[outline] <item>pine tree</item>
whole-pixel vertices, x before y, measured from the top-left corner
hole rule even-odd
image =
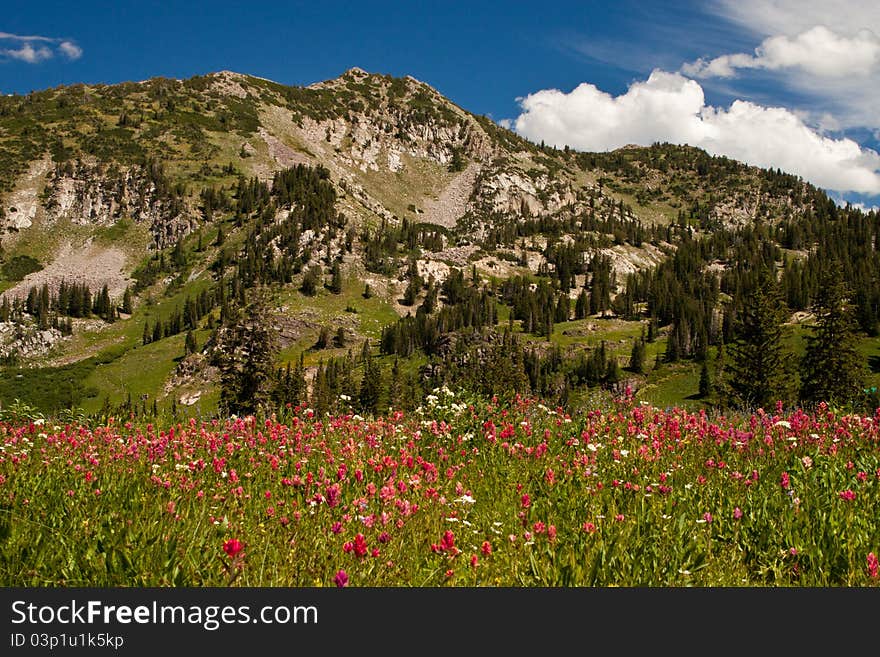
[[[609,359],[604,378],[606,383],[612,386],[618,383],[622,378],[621,370],[616,356],[612,354]]]
[[[379,400],[381,393],[381,372],[378,365],[375,364],[369,352],[364,360],[364,371],[359,393],[358,400],[361,411],[366,413],[377,414],[379,410]]]
[[[645,344],[642,338],[637,338],[634,342],[631,352],[629,364],[629,369],[635,373],[640,374],[644,374],[644,365],[646,354]]]
[[[586,319],[589,307],[589,299],[586,290],[582,289],[576,301],[575,310],[575,319],[577,320]]]
[[[404,295],[401,300],[400,303],[405,306],[411,306],[414,304],[421,287],[420,282],[416,279],[410,279],[405,290]]]
[[[699,382],[699,397],[706,399],[711,393],[712,387],[710,375],[706,359],[702,363]]]
[[[786,401],[791,397],[793,375],[789,368],[790,356],[784,343],[785,339],[784,321],[786,313],[778,287],[771,273],[764,269],[755,288],[745,300],[744,306],[738,317],[739,324],[736,339],[730,346],[731,361],[728,371],[728,385],[732,403],[744,406],[768,407],[778,401]]]
[[[314,349],[320,350],[325,349],[329,346],[330,338],[330,332],[328,326],[322,326],[315,344]]]
[[[843,282],[839,267],[832,267],[823,275],[812,309],[816,319],[812,335],[807,337],[806,351],[801,362],[802,384],[800,393],[802,401],[844,403],[855,401],[861,394],[867,374],[863,359],[857,349],[856,321],[852,306],[849,302],[850,293]]]
[[[403,394],[403,382],[401,378],[401,372],[398,358],[395,358],[391,371],[391,376],[389,384],[389,404],[391,408],[396,410],[402,408]]]
[[[127,286],[125,290],[122,303],[121,312],[126,314],[131,315],[133,311],[131,286]]]
[[[341,294],[342,290],[342,279],[341,270],[338,262],[333,264],[331,282],[328,289],[334,294]]]
[[[196,353],[198,349],[196,340],[195,335],[192,330],[189,330],[186,335],[185,342],[185,355]]]
[[[316,265],[309,268],[304,275],[300,289],[302,293],[308,296],[314,296],[317,291],[318,281],[320,273],[320,268]]]
[[[263,288],[256,288],[242,316],[238,313],[231,313],[227,324],[222,330],[218,344],[219,365],[221,376],[221,403],[227,412],[240,414],[253,413],[267,408],[272,395],[272,387],[274,383],[274,360],[279,348],[276,333],[270,320],[268,295]]]

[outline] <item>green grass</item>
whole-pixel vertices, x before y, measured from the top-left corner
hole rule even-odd
[[[3,369],[0,378],[0,404],[6,408],[16,400],[46,412],[57,412],[63,409],[80,407],[101,392],[96,386],[83,383],[97,367],[96,359],[87,359],[73,364],[55,368]]]
[[[98,365],[84,381],[85,385],[99,392],[93,397],[82,402],[83,410],[91,413],[99,410],[105,399],[109,399],[111,404],[117,404],[125,401],[129,393],[135,401],[146,395],[151,400],[161,396],[162,386],[177,364],[183,354],[185,334],[179,334],[159,341],[127,350],[122,356],[106,364]]]
[[[396,321],[399,316],[389,302],[377,294],[367,299],[363,297],[364,283],[358,277],[350,276],[344,280],[341,294],[336,295],[321,287],[314,297],[305,296],[292,285],[276,293],[274,302],[287,308],[286,314],[292,317],[303,317],[317,324],[315,328],[305,331],[299,340],[282,350],[279,356],[282,365],[297,360],[301,351],[307,351],[305,361],[310,365],[334,355],[343,355],[350,347],[359,347],[361,341],[365,338],[375,341],[381,337],[382,328]],[[327,349],[316,352],[310,350],[317,340],[321,326],[328,326],[332,338],[339,326],[354,328],[358,335],[351,343],[340,349]],[[357,311],[352,313],[348,308]]]

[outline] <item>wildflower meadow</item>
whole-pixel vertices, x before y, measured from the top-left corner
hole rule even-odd
[[[353,414],[320,417],[308,408],[293,408],[266,418],[247,417],[157,425],[122,418],[64,423],[49,419],[9,418],[0,425],[0,580],[4,586],[390,586],[394,587],[597,586],[877,586],[880,549],[880,415],[857,416],[821,406],[811,413],[798,410],[712,417],[703,412],[655,408],[624,397],[606,409],[569,415],[530,399],[482,400],[441,388],[414,413],[365,419]]]

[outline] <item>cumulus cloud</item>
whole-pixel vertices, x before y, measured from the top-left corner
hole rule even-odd
[[[778,168],[796,174],[821,187],[841,192],[850,191],[880,195],[880,156],[876,151],[861,148],[854,140],[827,138],[807,126],[799,116],[785,108],[763,106],[737,99],[727,109],[707,106],[701,84],[680,74],[655,70],[646,81],[634,82],[624,94],[615,97],[586,82],[568,93],[553,89],[539,91],[519,100],[523,111],[512,124],[518,133],[532,140],[589,151],[611,150],[631,143],[647,145],[657,141],[694,145],[717,155],[725,155],[756,166]]]
[[[59,44],[58,48],[61,53],[69,59],[74,60],[78,59],[82,56],[83,52],[82,48],[70,41],[63,41]]]
[[[50,59],[53,55],[52,51],[46,46],[40,46],[35,48],[30,42],[26,42],[17,48],[0,49],[0,54],[9,58],[30,63],[38,63],[47,59]]]
[[[682,67],[682,72],[697,77],[733,77],[738,69],[766,69],[771,70],[800,69],[809,74],[824,77],[866,77],[880,71],[880,38],[870,30],[862,29],[852,36],[840,35],[819,24],[793,37],[778,35],[766,39],[755,50],[754,55],[742,53],[723,55],[710,60],[699,59]]]
[[[54,57],[56,51],[68,60],[78,60],[83,54],[83,49],[71,40],[35,35],[18,35],[0,31],[0,60],[16,60],[32,64],[36,64]]]
[[[703,79],[740,79],[743,86],[752,78],[771,78],[782,98],[788,90],[796,93],[809,108],[808,124],[824,129],[845,130],[856,128],[880,129],[880,40],[880,3],[863,0],[711,0],[706,9],[756,35],[757,48],[751,53],[716,54],[681,67],[684,74]]]

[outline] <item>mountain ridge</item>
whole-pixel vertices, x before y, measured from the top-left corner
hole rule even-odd
[[[181,80],[158,77],[114,85],[69,85],[0,101],[0,296],[23,301],[44,285],[53,296],[62,282],[82,284],[96,295],[105,285],[113,303],[133,289],[133,310],[115,325],[75,316],[71,336],[26,318],[0,337],[0,357],[33,365],[68,366],[124,345],[125,354],[144,336],[144,348],[179,339],[176,333],[147,342],[146,335],[190,295],[213,287],[264,233],[276,265],[289,256],[294,279],[275,282],[278,306],[303,317],[295,326],[279,315],[288,362],[329,324],[353,340],[378,340],[384,326],[411,313],[459,271],[499,284],[520,277],[549,277],[574,307],[580,289],[594,288],[606,266],[611,279],[602,285],[596,317],[635,317],[633,301],[643,295],[637,282],[668,261],[691,238],[709,243],[714,234],[760,231],[777,245],[786,240],[786,258],[806,261],[810,251],[778,231],[830,211],[828,196],[795,176],[749,166],[684,145],[629,146],[607,153],[586,153],[534,144],[488,119],[461,108],[426,83],[409,76],[397,78],[352,67],[336,78],[298,87],[232,71],[219,71]],[[298,245],[282,248],[266,231],[287,231],[293,216],[309,224],[301,209],[332,189],[333,211],[312,228],[295,232]],[[345,305],[323,291],[313,298],[295,289],[315,270],[326,285],[335,267],[348,289]],[[149,394],[173,394],[177,366],[166,354]],[[715,256],[702,267],[726,277],[740,256]],[[369,285],[374,296],[364,301],[350,287]],[[567,344],[588,335],[580,325],[562,341]],[[517,317],[515,327],[538,330],[529,318]],[[209,325],[190,323],[205,340]],[[372,317],[351,313],[366,302]],[[639,322],[614,329],[639,332]],[[441,296],[434,307],[442,308],[450,301]],[[312,361],[323,354],[306,350]]]

